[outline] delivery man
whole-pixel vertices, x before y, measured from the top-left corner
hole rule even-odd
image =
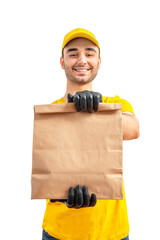
[[[67,201],[50,200],[46,200],[47,202],[42,228],[43,228],[43,233],[42,240],[54,239],[67,240],[129,240],[129,226],[126,202],[124,187],[124,182],[123,184],[123,200],[105,200],[97,199],[94,193],[90,197],[89,195],[87,186],[83,186],[77,185],[75,189],[71,186],[68,192],[68,197]],[[100,48],[98,41],[92,33],[84,29],[79,28],[72,31],[65,35],[62,47],[62,55],[60,58],[60,64],[66,75],[67,81],[66,91],[63,97],[53,102],[53,104],[61,104],[69,102],[73,102],[77,111],[87,112],[91,114],[98,109],[99,102],[108,103],[122,103],[123,138],[125,140],[135,139],[139,137],[139,124],[132,107],[130,103],[116,95],[115,97],[102,96],[101,93],[92,91],[92,82],[96,76],[101,65]]]

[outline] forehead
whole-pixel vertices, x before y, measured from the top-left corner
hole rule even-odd
[[[91,41],[87,39],[83,38],[77,38],[72,40],[67,44],[67,46],[65,48],[66,50],[70,48],[85,48],[83,49],[91,47],[97,49],[99,48]]]

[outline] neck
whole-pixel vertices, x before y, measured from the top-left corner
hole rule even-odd
[[[70,81],[68,80],[67,79],[67,84],[66,91],[65,95],[62,97],[64,101],[68,102],[67,101],[67,94],[70,93],[73,95],[76,95],[74,94],[78,91],[82,91],[87,90],[92,91],[92,82],[87,83],[83,85],[78,84]]]

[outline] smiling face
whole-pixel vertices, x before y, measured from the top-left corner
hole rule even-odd
[[[84,38],[77,38],[68,43],[67,45],[64,49],[64,56],[60,58],[61,67],[65,70],[65,73],[67,77],[67,80],[69,80],[75,83],[82,84],[82,85],[91,82],[96,76],[98,72],[99,66],[100,68],[101,59],[99,56],[99,50],[97,46],[89,40]]]

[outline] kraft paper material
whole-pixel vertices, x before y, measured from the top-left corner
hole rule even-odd
[[[68,195],[68,191],[70,187],[76,187],[76,185],[87,186],[90,194],[95,193],[98,199],[123,199],[123,181],[122,154],[123,146],[122,117],[121,108],[122,110],[122,104],[118,103],[100,103],[99,106],[98,112],[89,113],[87,112],[78,112],[76,111],[73,103],[68,103],[64,104],[34,105],[34,119],[33,142],[32,174],[31,179],[31,199],[67,199]]]

